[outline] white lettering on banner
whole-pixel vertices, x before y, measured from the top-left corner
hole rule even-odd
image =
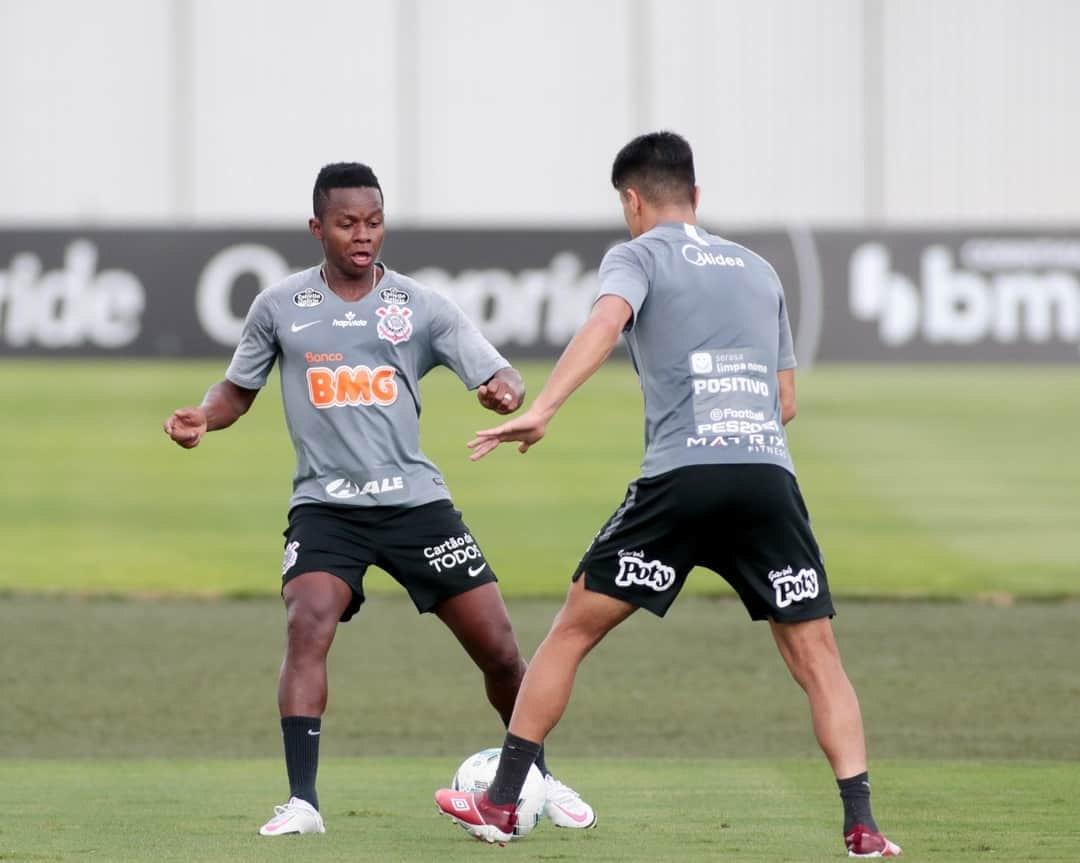
[[[232,293],[239,277],[252,274],[256,279],[259,292],[285,278],[290,272],[290,266],[279,253],[267,246],[255,244],[240,244],[228,247],[215,255],[208,261],[199,278],[196,289],[196,312],[200,324],[209,337],[222,345],[235,346],[239,340],[243,329],[244,314],[238,316],[232,312]]]
[[[581,258],[572,252],[560,252],[554,256],[546,269],[533,269],[516,272],[505,269],[466,270],[455,276],[439,268],[427,268],[411,273],[411,277],[453,300],[493,344],[514,344],[523,346],[565,345],[585,320],[594,302],[599,283],[597,269],[585,270]]]
[[[41,259],[31,252],[18,253],[13,257],[8,272],[0,271],[0,313],[3,317],[0,338],[12,347],[39,346],[49,348],[73,348],[88,345],[104,348],[119,348],[130,344],[140,335],[142,314],[146,304],[146,291],[136,276],[124,270],[110,269],[95,274],[98,257],[97,247],[88,240],[80,239],[68,244],[62,269],[44,272]]]
[[[989,338],[1001,343],[1045,343],[1056,339],[1067,342],[1080,341],[1080,282],[1076,274],[1061,270],[1040,272],[1029,269],[984,274],[955,267],[952,253],[946,246],[930,245],[920,255],[920,283],[892,270],[889,251],[882,243],[866,243],[857,248],[850,261],[849,309],[857,320],[877,321],[880,339],[888,346],[900,346],[911,342],[920,334],[928,343],[969,345]],[[978,247],[988,254],[985,245]]]

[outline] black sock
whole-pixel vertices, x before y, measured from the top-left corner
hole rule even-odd
[[[860,824],[875,832],[879,829],[872,814],[870,800],[871,790],[867,771],[846,779],[836,779],[844,809],[844,832],[846,833],[855,825]]]
[[[529,771],[541,749],[541,744],[518,737],[508,732],[506,736],[496,774],[487,792],[489,801],[499,805],[517,802]]]
[[[321,718],[290,716],[281,719],[286,764],[290,788],[290,796],[304,800],[318,810],[319,804],[315,787],[318,765]]]
[[[541,745],[540,749],[535,759],[535,763],[541,774],[545,778],[551,774],[551,773],[546,764],[545,757],[545,749],[543,745]]]

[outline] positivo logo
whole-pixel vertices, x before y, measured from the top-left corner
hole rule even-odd
[[[984,258],[983,271],[971,266],[957,266],[952,249],[941,245],[930,245],[920,253],[917,279],[893,270],[889,250],[881,243],[867,243],[858,247],[850,259],[849,309],[856,319],[877,323],[880,340],[887,346],[903,346],[919,338],[933,344],[969,345],[989,339],[1001,343],[1046,343],[1056,340],[1069,343],[1080,341],[1080,281],[1076,273],[1061,268],[1045,269],[1033,260],[1034,266],[1014,267],[1005,259],[995,260],[984,251],[990,241],[978,241]]]

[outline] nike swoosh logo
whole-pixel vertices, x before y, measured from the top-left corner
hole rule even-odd
[[[308,728],[307,733],[310,736],[318,736],[322,733],[320,731],[316,731]]]
[[[474,577],[481,573],[487,566],[486,562],[475,568],[471,567],[468,568],[468,573],[470,577]]]
[[[576,814],[570,811],[558,804],[552,801],[552,804],[568,817],[577,823],[584,823],[588,818],[588,814]]]
[[[318,321],[314,321],[302,324],[292,323],[290,328],[292,333],[296,333],[309,327],[322,322],[317,320]]]

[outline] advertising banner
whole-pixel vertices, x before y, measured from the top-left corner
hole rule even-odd
[[[1077,362],[1080,342],[1080,231],[1027,231],[1014,229],[847,231],[800,228],[732,232],[725,235],[769,259],[784,282],[800,365],[822,362]],[[305,230],[211,229],[0,230],[0,356],[226,357],[237,341],[247,307],[258,291],[320,260],[321,249]],[[627,238],[624,229],[603,230],[471,230],[393,229],[388,232],[381,259],[388,265],[453,298],[503,352],[513,357],[557,355],[583,320],[597,293],[597,268],[605,250]],[[687,265],[698,265],[691,246]]]

